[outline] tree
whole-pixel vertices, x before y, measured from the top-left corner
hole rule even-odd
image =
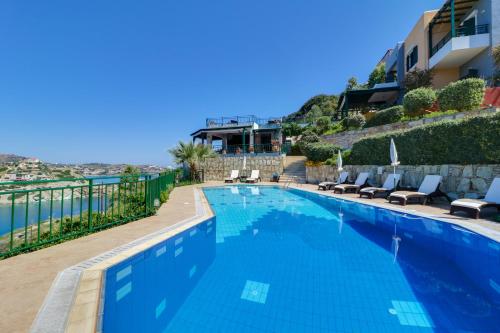
[[[317,105],[313,105],[308,113],[307,112],[306,119],[307,123],[311,124],[315,123],[316,119],[322,116],[322,112],[319,106]]]
[[[419,88],[424,88],[431,87],[433,79],[434,73],[432,70],[425,70],[418,69],[409,72],[405,75],[405,79],[403,84],[406,92]]]
[[[370,73],[368,81],[368,87],[371,88],[376,84],[385,82],[386,75],[385,70],[385,63],[380,63],[382,64],[377,65],[374,70]]]
[[[500,45],[498,45],[492,48],[492,54],[496,67],[500,69]]]
[[[352,77],[348,79],[346,90],[352,90],[358,87],[359,86],[358,81],[356,77]]]
[[[198,168],[199,163],[205,158],[210,157],[214,155],[214,153],[210,146],[200,144],[196,145],[191,142],[187,143],[180,141],[177,146],[169,150],[170,154],[174,157],[176,163],[181,164],[187,164],[189,168],[190,174],[191,179],[194,179]]]
[[[283,134],[286,136],[298,136],[303,133],[303,128],[298,124],[294,122],[290,122],[292,123],[284,123],[283,126]]]
[[[123,183],[130,182],[134,182],[139,180],[140,173],[140,169],[136,167],[131,165],[127,165],[121,174],[121,182]]]

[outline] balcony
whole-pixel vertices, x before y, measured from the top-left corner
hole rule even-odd
[[[456,36],[452,37],[451,31],[435,45],[431,51],[431,56],[429,60],[429,68],[452,68],[461,66],[476,56],[490,45],[489,25],[485,24],[486,25],[478,25],[471,27],[463,27],[456,29]]]
[[[257,123],[258,128],[280,128],[281,126],[282,118],[277,117],[271,118],[259,118],[253,115],[247,116],[224,117],[216,118],[206,118],[206,127],[210,128],[241,127],[252,126]]]

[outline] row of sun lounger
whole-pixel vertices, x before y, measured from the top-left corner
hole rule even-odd
[[[449,200],[448,196],[439,189],[442,179],[441,175],[426,175],[417,191],[397,191],[401,175],[397,174],[389,174],[382,187],[376,187],[368,186],[369,173],[363,172],[359,174],[353,184],[347,183],[348,176],[348,172],[342,172],[339,176],[337,182],[321,182],[318,186],[318,190],[329,190],[333,189],[334,193],[341,194],[349,192],[359,193],[360,197],[366,196],[367,198],[371,199],[380,194],[386,197],[389,202],[395,201],[405,205],[411,201],[416,201],[425,205],[429,199],[438,196],[444,196]],[[459,211],[464,211],[478,218],[482,209],[488,207],[496,207],[500,212],[500,177],[496,177],[493,181],[484,199],[458,199],[451,202],[450,214]]]

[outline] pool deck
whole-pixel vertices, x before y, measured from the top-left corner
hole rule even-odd
[[[20,255],[0,261],[0,294],[3,300],[0,304],[0,332],[28,332],[52,285],[53,281],[60,271],[137,239],[196,216],[195,198],[194,191],[200,185],[175,188],[168,202],[160,208],[157,215],[146,218],[84,237],[50,247],[34,252]],[[425,206],[421,205],[408,205],[404,207],[396,204],[390,204],[384,199],[361,199],[355,194],[336,195],[331,191],[317,191],[317,185],[303,184],[290,187],[330,196],[337,197],[400,211],[439,219],[465,227],[500,241],[500,224],[492,220],[482,219],[477,220],[468,218],[463,215],[453,216],[449,214],[449,205],[440,203]],[[209,182],[201,186],[220,186],[223,182]],[[276,185],[276,183],[260,183],[260,185]]]
[[[123,225],[33,252],[20,255],[0,261],[0,293],[2,300],[0,304],[0,332],[28,332],[55,278],[59,272],[71,266],[144,236],[192,217],[196,214],[194,202],[193,186],[186,186],[174,189],[168,202],[161,207],[156,215]]]

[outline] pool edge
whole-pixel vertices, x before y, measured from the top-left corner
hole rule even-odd
[[[59,273],[53,283],[31,327],[29,332],[51,332],[55,333],[70,332],[84,333],[89,332],[102,332],[102,319],[104,287],[104,273],[106,269],[182,232],[215,216],[201,188],[194,188],[195,215],[168,227],[159,230],[75,265],[67,268]]]

